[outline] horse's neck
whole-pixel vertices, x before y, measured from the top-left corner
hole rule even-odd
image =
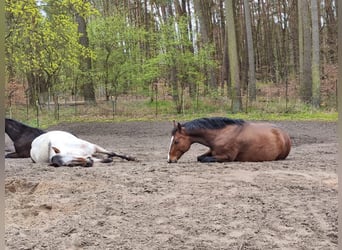
[[[201,131],[192,132],[190,135],[191,140],[192,144],[195,143],[197,143],[210,147],[214,137],[215,137],[213,133],[207,132],[209,131],[199,130]]]
[[[233,138],[237,138],[235,137],[241,132],[242,126],[227,126],[227,127],[220,129],[203,129],[189,133],[188,135],[190,135],[192,143],[198,143],[206,146],[211,148],[213,146],[217,144],[217,140],[220,136],[220,138],[224,138],[224,140],[228,141]]]

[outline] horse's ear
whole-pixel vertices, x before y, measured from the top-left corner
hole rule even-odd
[[[176,124],[175,120],[173,120],[174,128],[178,130],[177,131],[181,132],[182,128],[182,126],[178,121]]]
[[[60,153],[60,150],[57,148],[52,146],[52,148],[56,154]]]
[[[182,127],[180,123],[178,121],[177,128],[179,132],[182,130]]]

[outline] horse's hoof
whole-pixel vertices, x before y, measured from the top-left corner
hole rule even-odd
[[[204,156],[206,157],[202,157],[198,158],[198,161],[202,163],[207,163],[218,162],[217,159],[212,156]]]
[[[132,157],[128,156],[127,159],[129,161],[136,161],[138,160],[134,157]]]
[[[113,162],[113,159],[111,158],[106,158],[102,160],[101,163],[109,163]]]

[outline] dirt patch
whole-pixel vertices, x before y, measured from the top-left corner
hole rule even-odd
[[[286,129],[291,136],[294,146],[288,158],[284,161],[257,163],[223,163],[205,164],[196,162],[196,156],[207,150],[202,145],[193,145],[177,164],[166,164],[172,122],[130,122],[126,123],[107,123],[61,124],[50,129],[61,129],[120,153],[130,154],[138,158],[141,162],[129,162],[117,159],[109,165],[97,164],[92,168],[68,167],[56,168],[41,164],[34,164],[28,159],[6,159],[6,249],[337,249],[337,150],[336,123],[312,122],[282,122],[277,124]]]

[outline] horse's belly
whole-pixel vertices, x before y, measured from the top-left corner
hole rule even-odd
[[[59,149],[61,155],[72,155],[80,157],[85,157],[90,156],[95,153],[95,149],[93,145],[89,143],[84,143],[81,139],[80,141],[68,142],[69,143],[62,142],[56,143],[58,142],[54,142],[50,145],[52,146]]]
[[[272,161],[277,159],[277,155],[269,154],[265,154],[264,152],[260,152],[257,154],[251,154],[247,153],[243,154],[239,154],[236,158],[235,161],[248,162],[257,162],[268,161]]]
[[[263,145],[252,144],[248,146],[237,154],[235,161],[246,161],[255,162],[268,161],[272,161],[277,160],[281,152],[279,150],[277,146],[272,143]]]

